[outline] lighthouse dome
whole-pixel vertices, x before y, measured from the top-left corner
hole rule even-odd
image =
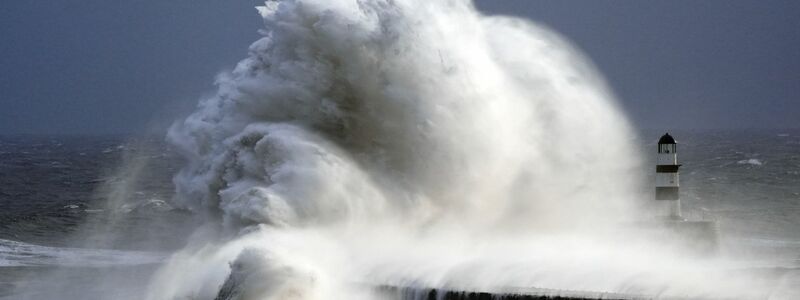
[[[676,142],[674,138],[668,133],[666,133],[659,139],[658,144],[676,144]]]

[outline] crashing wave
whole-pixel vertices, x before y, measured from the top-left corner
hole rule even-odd
[[[154,277],[147,299],[376,299],[370,288],[390,283],[418,283],[427,286],[468,286],[476,290],[516,286],[650,294],[664,296],[759,296],[764,291],[745,278],[710,272],[708,266],[666,254],[661,240],[654,244],[631,241],[614,226],[637,218],[641,174],[629,124],[593,67],[565,41],[544,27],[517,18],[484,16],[467,0],[427,1],[399,0],[289,0],[268,2],[258,9],[266,25],[262,38],[250,46],[249,55],[230,72],[219,75],[217,94],[201,100],[195,112],[169,129],[168,139],[188,162],[175,178],[177,205],[207,217],[208,225]]]

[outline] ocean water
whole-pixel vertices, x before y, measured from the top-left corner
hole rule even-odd
[[[185,225],[192,219],[190,213],[173,209],[168,203],[172,193],[171,175],[179,162],[158,139],[139,139],[117,136],[2,136],[0,140],[0,255],[0,297],[40,299],[100,299],[125,293],[125,286],[139,290],[156,266],[163,261],[168,253],[183,245],[183,240],[175,238],[181,234],[180,225],[187,231],[192,228]],[[116,287],[113,293],[97,290],[99,281],[113,278],[128,285]],[[136,160],[139,170],[121,170],[119,166],[130,159]],[[23,289],[28,293],[14,292]]]
[[[172,193],[171,177],[180,163],[158,139],[135,139],[116,136],[87,137],[83,136],[0,136],[0,204],[4,208],[0,213],[0,239],[50,246],[70,246],[76,232],[92,230],[122,232],[133,240],[137,239],[137,234],[146,234],[136,229],[146,223],[151,225],[165,213],[177,214],[168,203]],[[120,170],[119,166],[134,156],[140,170]],[[127,246],[114,241],[104,241],[108,247]],[[146,176],[131,172],[147,172]],[[97,236],[98,232],[91,232],[90,236]]]
[[[0,295],[10,299],[52,299],[58,295],[69,298],[102,299],[110,294],[134,299],[141,296],[142,290],[157,267],[172,252],[183,247],[196,225],[194,213],[172,207],[173,185],[171,179],[183,162],[159,138],[137,139],[123,137],[31,136],[0,136],[0,289]],[[713,219],[719,223],[723,254],[733,256],[752,267],[795,269],[800,268],[800,130],[699,130],[669,132],[678,139],[681,168],[681,197],[685,215],[694,219]],[[654,164],[655,141],[662,131],[642,131],[635,140],[650,165]],[[141,168],[135,171],[118,169],[122,161],[139,161]],[[124,193],[109,194],[105,191],[122,183],[128,185]],[[642,201],[652,201],[650,191],[642,191]],[[117,284],[97,285],[100,280]]]

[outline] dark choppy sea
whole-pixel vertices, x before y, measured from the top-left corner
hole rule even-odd
[[[142,285],[155,266],[164,259],[165,253],[182,246],[184,240],[175,236],[187,236],[192,230],[191,214],[168,205],[172,194],[171,176],[177,169],[180,162],[158,138],[128,138],[116,136],[1,136],[0,141],[0,298],[19,299],[97,299],[93,295],[117,295],[121,298],[138,293],[133,288]],[[114,287],[114,293],[91,290],[97,288],[108,288],[92,284],[101,278],[122,283]],[[82,288],[60,287],[50,282],[69,282]],[[47,286],[47,289],[26,289],[25,295],[15,292],[29,286]],[[103,268],[103,272],[96,272],[97,268]],[[71,280],[59,280],[67,276]]]
[[[19,299],[56,299],[61,298],[94,299],[92,295],[116,295],[120,298],[134,298],[152,270],[170,251],[181,247],[186,240],[174,236],[188,236],[195,226],[190,213],[172,207],[169,201],[172,195],[171,177],[182,162],[157,138],[143,138],[68,136],[2,136],[0,140],[0,298]],[[681,169],[681,196],[686,213],[696,218],[712,218],[718,221],[725,248],[746,257],[748,253],[774,253],[775,259],[795,268],[800,260],[800,130],[757,130],[717,131],[672,131],[679,143],[679,160],[684,165]],[[664,132],[643,132],[640,144],[645,154],[654,152],[656,139]],[[91,288],[102,288],[91,283],[101,276],[119,284],[102,286],[115,290],[92,293]],[[73,278],[67,282],[82,288],[63,288],[46,282],[58,282],[58,276]],[[38,285],[50,287],[18,293],[21,287]],[[95,268],[104,268],[104,272],[94,272]],[[123,161],[127,167],[120,170]]]

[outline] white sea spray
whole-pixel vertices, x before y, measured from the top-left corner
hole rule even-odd
[[[746,275],[732,278],[709,263],[672,255],[662,241],[632,239],[617,228],[639,218],[641,213],[636,206],[641,177],[641,160],[631,144],[632,129],[594,68],[565,41],[544,27],[517,18],[481,16],[469,1],[357,0],[288,0],[268,3],[258,9],[266,23],[265,36],[250,47],[250,54],[232,71],[217,77],[218,93],[201,101],[194,113],[172,126],[168,139],[188,161],[175,179],[177,204],[206,216],[209,224],[222,224],[210,234],[198,234],[159,271],[148,290],[148,299],[372,299],[382,297],[373,290],[380,285],[442,287],[489,291],[512,287],[525,287],[685,296],[753,297],[763,295],[765,284]]]

